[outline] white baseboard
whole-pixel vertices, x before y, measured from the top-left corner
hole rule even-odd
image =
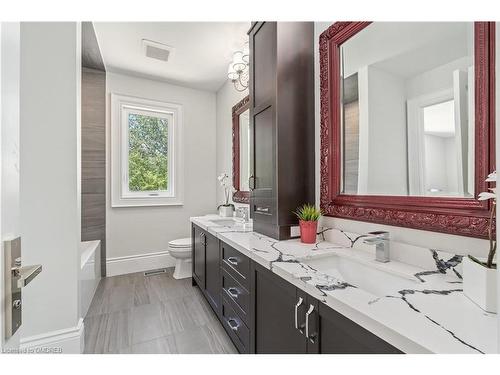
[[[162,268],[171,267],[175,266],[175,259],[171,256],[170,256],[168,251],[163,251],[161,252],[151,253],[129,256],[110,258],[107,259],[106,264],[106,276],[112,276],[145,271]]]
[[[79,354],[83,353],[84,347],[84,326],[83,319],[79,319],[78,324],[74,327],[60,330],[52,331],[46,333],[23,338],[20,341],[20,351],[26,353],[48,353],[55,354],[59,353],[66,354]]]

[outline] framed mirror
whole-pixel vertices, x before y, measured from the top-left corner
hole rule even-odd
[[[489,203],[477,200],[479,193],[488,189],[485,179],[494,168],[494,23],[482,22],[340,22],[334,24],[320,36],[321,119],[321,206],[326,215],[398,226],[478,237],[487,237]]]
[[[233,194],[233,201],[239,203],[244,203],[249,204],[250,195],[249,190],[250,153],[250,149],[249,106],[249,96],[246,96],[232,108],[232,132],[233,154],[232,163],[233,161],[233,185],[236,190]]]

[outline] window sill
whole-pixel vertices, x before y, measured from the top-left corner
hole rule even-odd
[[[133,207],[142,207],[165,206],[183,206],[183,202],[181,200],[173,198],[128,198],[126,199],[120,199],[116,201],[112,201],[111,206],[112,208]]]

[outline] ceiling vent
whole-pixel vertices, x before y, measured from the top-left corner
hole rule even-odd
[[[174,50],[173,47],[168,46],[164,44],[145,39],[142,40],[145,54],[147,57],[167,62],[172,55]]]

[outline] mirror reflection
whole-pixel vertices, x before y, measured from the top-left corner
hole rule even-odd
[[[340,53],[341,64],[342,154],[342,190],[343,194],[378,195],[468,197],[474,196],[474,68],[473,23],[462,22],[416,23],[396,23],[374,22],[341,45]]]
[[[239,123],[240,163],[240,176],[239,174],[240,182],[240,191],[249,191],[249,186],[250,154],[250,143],[249,113],[249,109],[247,109],[239,115]]]

